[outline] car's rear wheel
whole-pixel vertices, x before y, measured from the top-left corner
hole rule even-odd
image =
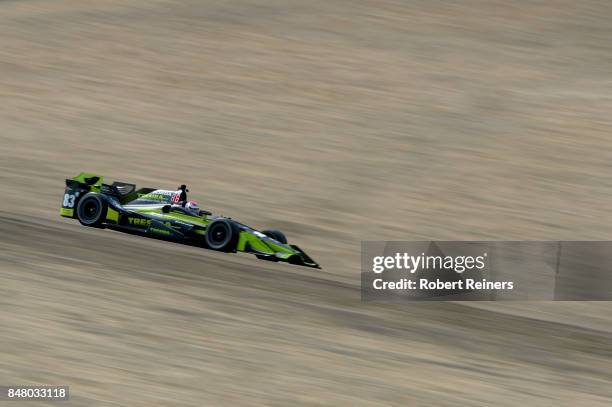
[[[221,251],[234,251],[238,237],[239,231],[231,221],[227,219],[217,219],[209,224],[207,228],[205,237],[206,245],[211,249]]]
[[[288,242],[287,238],[285,236],[281,231],[272,229],[268,229],[270,230],[263,230],[262,233],[263,233],[267,236],[283,244],[287,244]]]
[[[107,207],[107,204],[99,194],[93,193],[88,193],[82,198],[80,200],[77,206],[77,217],[81,225],[98,227],[101,226],[104,220]]]

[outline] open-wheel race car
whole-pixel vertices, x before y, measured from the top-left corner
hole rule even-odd
[[[289,244],[284,234],[277,230],[265,230],[259,231],[227,217],[215,216],[210,212],[200,209],[196,203],[187,199],[188,190],[184,184],[176,190],[145,188],[136,189],[134,184],[119,182],[104,185],[102,177],[91,173],[82,173],[75,177],[67,179],[60,214],[64,217],[77,219],[84,226],[113,229],[118,231],[177,242],[225,252],[244,252],[254,254],[257,258],[270,261],[280,261],[315,268],[321,267],[296,245]]]

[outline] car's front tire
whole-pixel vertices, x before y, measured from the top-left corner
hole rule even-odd
[[[106,201],[97,193],[89,193],[82,197],[77,206],[77,217],[80,223],[85,226],[100,227],[103,223],[108,205]]]
[[[211,249],[226,252],[235,251],[239,232],[238,228],[228,219],[217,219],[209,224],[206,231],[205,240],[206,246]]]
[[[283,244],[287,244],[288,242],[287,238],[286,237],[281,231],[273,229],[268,229],[270,230],[263,230],[262,233],[271,238]]]

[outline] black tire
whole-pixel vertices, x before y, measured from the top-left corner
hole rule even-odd
[[[209,224],[206,231],[205,240],[207,247],[214,250],[228,252],[235,251],[237,239],[238,239],[239,231],[235,225],[229,219],[217,219]]]
[[[283,244],[287,244],[288,242],[286,237],[281,231],[272,229],[268,229],[270,230],[263,230],[262,233],[271,238],[274,239]]]
[[[89,193],[80,199],[77,208],[77,217],[80,223],[85,226],[100,227],[104,221],[107,208],[107,203],[98,193]]]

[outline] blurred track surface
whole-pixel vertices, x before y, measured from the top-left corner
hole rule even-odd
[[[0,380],[4,383],[58,383],[71,385],[73,405],[258,405],[456,405],[541,406],[608,405],[612,399],[610,383],[610,333],[481,310],[450,303],[414,303],[404,306],[360,304],[358,288],[331,281],[324,274],[295,272],[290,266],[261,264],[246,256],[223,254],[101,230],[89,230],[62,220],[33,219],[24,223],[2,212],[3,235],[0,258],[3,282],[1,290]]]

